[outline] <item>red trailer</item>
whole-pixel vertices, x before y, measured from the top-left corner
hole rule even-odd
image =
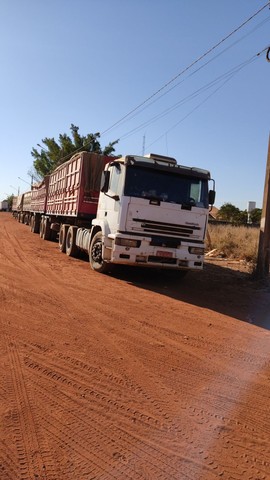
[[[70,217],[78,219],[87,219],[91,220],[96,214],[102,172],[106,163],[112,161],[112,157],[87,152],[83,152],[73,156],[70,160],[61,165],[49,176],[48,193],[47,198],[46,215],[57,217]]]
[[[49,176],[46,176],[44,180],[41,182],[37,184],[33,185],[32,191],[31,206],[31,210],[32,212],[41,213],[41,214],[46,212],[47,191],[48,191]]]
[[[98,202],[101,178],[102,173],[106,164],[112,161],[114,157],[98,154],[86,152],[82,152],[75,155],[69,160],[61,165],[51,173],[45,181],[45,187],[47,182],[46,204],[44,210],[40,216],[40,224],[39,229],[41,238],[45,239],[54,238],[60,231],[60,249],[63,242],[63,249],[65,249],[66,235],[69,227],[73,226],[75,231],[78,226],[90,228],[92,220],[96,215]]]
[[[49,180],[49,176],[46,176],[42,182],[33,185],[31,192],[30,220],[29,220],[31,231],[35,233],[39,232],[41,217],[42,214],[45,214],[46,210],[47,198]]]

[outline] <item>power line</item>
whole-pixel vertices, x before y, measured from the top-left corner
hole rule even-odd
[[[243,68],[258,58],[258,56],[266,50],[265,48],[264,50],[238,65],[204,85],[197,90],[191,93],[177,102],[177,103],[166,109],[162,112],[156,115],[147,121],[134,128],[122,136],[120,140],[124,139],[130,136],[134,133],[146,127],[175,110],[189,101],[192,100],[204,92],[208,90],[225,79],[225,81],[222,86],[226,83],[227,79],[229,80],[237,73]],[[210,98],[211,94],[207,99]],[[216,91],[220,90],[218,88]],[[193,108],[192,112],[195,110]]]
[[[252,20],[268,6],[270,6],[270,1],[268,0],[266,4],[249,17],[236,28],[224,37],[217,43],[200,56],[195,60],[162,86],[155,92],[138,105],[116,122],[101,133],[100,136],[104,135],[106,133],[111,130],[118,125],[124,120],[129,117],[165,89],[170,85],[178,78],[188,71],[195,65],[212,52],[228,39],[242,28],[248,23]],[[75,150],[71,153],[65,156],[58,160],[62,161],[68,159],[72,155],[80,151],[84,148],[91,144],[91,142],[86,142],[83,146]]]
[[[210,98],[216,93],[236,74],[243,68],[258,58],[261,54],[267,50],[267,47],[260,52],[254,56],[249,60],[245,62],[244,62],[237,67],[235,67],[229,72],[220,77],[217,78],[221,79],[223,76],[226,80],[216,89],[212,92],[203,100],[188,113],[175,124],[164,133],[152,142],[146,147],[148,148],[151,146],[163,137],[166,136],[172,130],[181,123],[193,113],[201,106]],[[210,83],[214,84],[214,81]]]
[[[129,117],[129,120],[133,119],[135,116],[141,113],[150,106],[152,105],[170,92],[185,81],[209,64],[214,61],[214,60],[233,47],[238,43],[248,36],[267,22],[269,22],[270,20],[270,16],[269,18],[265,19],[249,32],[241,37],[241,38],[237,40],[210,59],[190,73],[183,79],[179,82],[172,86],[165,92],[160,95],[151,102],[146,105],[141,109]],[[122,121],[118,122],[122,124]]]
[[[111,126],[101,133],[102,136],[106,133],[144,105],[157,95],[177,79],[190,69],[196,64],[212,52],[223,43],[242,28],[268,6],[270,5],[268,0],[267,3],[263,6],[236,28],[203,54],[200,56],[176,75],[170,80],[161,87],[155,92],[142,102],[136,107],[134,108]]]

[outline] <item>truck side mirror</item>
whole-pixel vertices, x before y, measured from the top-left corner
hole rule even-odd
[[[102,172],[101,183],[101,192],[106,193],[108,191],[110,178],[110,172],[106,170]]]
[[[215,201],[215,196],[216,192],[213,190],[209,190],[208,200],[210,205],[213,205]]]

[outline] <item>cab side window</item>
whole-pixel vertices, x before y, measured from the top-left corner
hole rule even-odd
[[[110,182],[109,189],[111,193],[115,194],[119,194],[119,184],[121,173],[121,168],[113,166],[110,170]]]

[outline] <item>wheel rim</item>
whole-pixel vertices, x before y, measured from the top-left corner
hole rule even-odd
[[[102,264],[102,243],[99,239],[93,246],[92,248],[91,255],[93,262],[95,262],[101,264]]]

